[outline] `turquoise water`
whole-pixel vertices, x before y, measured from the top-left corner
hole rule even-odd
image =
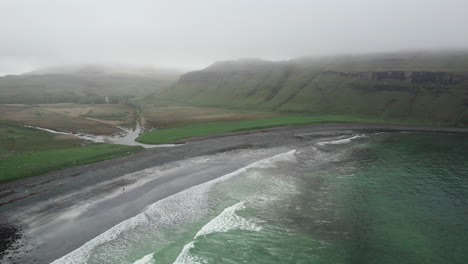
[[[143,213],[120,224],[56,262],[59,263],[310,263],[468,263],[468,138],[461,136],[391,133],[347,137],[323,143],[311,142],[295,149],[285,149],[283,154],[263,160],[213,181],[192,188],[153,204]]]

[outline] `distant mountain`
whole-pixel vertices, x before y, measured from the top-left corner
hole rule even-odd
[[[123,66],[103,66],[89,65],[87,66],[61,67],[43,69],[20,75],[11,75],[0,78],[0,103],[22,103],[26,104],[59,103],[73,102],[78,103],[89,103],[124,102],[133,97],[143,96],[152,93],[168,86],[177,79],[180,73],[176,71],[150,68],[138,68]]]
[[[75,65],[73,66],[50,67],[29,72],[22,75],[32,75],[55,74],[80,75],[96,76],[97,75],[122,75],[137,76],[146,77],[163,80],[173,80],[182,74],[182,71],[169,69],[150,67],[139,67],[123,65]]]
[[[312,58],[305,57],[293,60],[276,62],[252,59],[218,62],[202,70],[186,73],[174,84],[168,88],[155,93],[151,98],[155,102],[162,105],[171,104],[224,107],[319,115],[339,115],[376,118],[385,122],[397,122],[442,125],[468,126],[468,52],[423,53],[402,53]]]

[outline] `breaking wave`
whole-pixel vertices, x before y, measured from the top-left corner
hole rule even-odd
[[[237,211],[240,210],[245,209],[245,202],[240,202],[225,209],[217,216],[200,229],[195,236],[194,240],[199,237],[208,235],[214,233],[227,232],[231,230],[237,230],[260,231],[262,228],[252,221],[250,221],[236,214]],[[190,251],[194,246],[195,241],[191,241],[191,242],[184,246],[182,250],[173,264],[191,264],[206,263],[202,258],[191,255]]]
[[[357,135],[350,137],[336,140],[330,141],[326,141],[317,143],[318,146],[333,145],[339,144],[343,144],[348,143],[355,139],[365,137],[365,135]]]
[[[95,248],[130,233],[138,231],[143,232],[148,232],[145,230],[171,226],[177,224],[189,222],[209,213],[208,198],[208,191],[215,185],[237,175],[244,173],[253,168],[267,168],[276,167],[275,163],[279,161],[286,161],[294,159],[296,150],[293,150],[264,159],[263,159],[213,180],[190,188],[161,200],[149,206],[141,213],[120,223],[98,236],[87,242],[79,248],[60,258],[52,262],[53,264],[70,263],[86,263],[92,254]],[[242,202],[226,209],[217,217],[208,223],[205,227],[200,230],[198,236],[209,234],[211,232],[217,232],[231,228],[243,228],[258,229],[259,227],[242,219],[234,214],[236,210],[242,209],[244,205]],[[140,259],[138,263],[152,263],[153,260],[150,254]],[[230,219],[232,222],[224,226],[219,224],[222,219]],[[180,262],[178,263],[198,263],[197,262]],[[187,251],[190,245],[186,245]]]

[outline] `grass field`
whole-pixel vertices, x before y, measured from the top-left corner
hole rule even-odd
[[[297,125],[302,125],[326,122],[360,122],[377,123],[382,122],[382,120],[345,116],[277,116],[255,120],[247,120],[235,122],[211,122],[201,123],[184,126],[162,129],[142,134],[137,139],[138,142],[152,144],[172,143],[185,138],[194,137],[205,136],[227,132],[234,132],[251,130],[268,128],[280,126]],[[386,120],[386,123],[401,123],[401,122],[394,120]],[[413,122],[414,125],[421,124],[417,122]]]
[[[1,120],[0,123],[0,153],[0,182],[9,181],[20,178],[42,174],[52,170],[56,170],[70,166],[90,163],[112,158],[131,154],[141,150],[141,147],[107,144],[97,144],[89,143],[78,138],[61,135],[57,135],[46,132],[25,127],[22,125],[14,122]]]
[[[200,107],[178,106],[171,106],[165,107],[150,105],[145,105],[141,107],[141,112],[142,120],[147,128],[153,127],[156,128],[163,128],[186,125],[197,123],[231,121],[237,121],[259,119],[273,116],[276,114],[257,111],[246,111],[216,108]]]
[[[52,170],[56,170],[71,166],[85,164],[131,154],[139,151],[143,148],[139,146],[129,146],[109,144],[95,144],[87,146],[74,148],[57,149],[38,151],[29,151],[17,153],[6,157],[0,161],[0,182],[9,181],[20,178],[42,174]]]
[[[136,113],[135,108],[128,105],[122,104],[79,104],[66,103],[62,104],[42,104],[38,106],[47,110],[66,115],[73,118],[78,118],[90,120],[110,125],[129,126],[133,125],[136,117]]]
[[[9,120],[33,126],[41,127],[61,131],[66,131],[76,133],[80,132],[99,135],[108,134],[112,134],[119,131],[114,126],[133,126],[136,117],[136,113],[135,109],[127,105],[117,104],[97,104],[93,105],[85,104],[76,104],[68,103],[66,104],[26,105],[12,105],[0,104],[0,120]]]

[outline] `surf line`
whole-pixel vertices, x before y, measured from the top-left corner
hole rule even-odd
[[[275,162],[286,160],[288,160],[295,157],[296,150],[292,150],[256,161],[231,173],[225,174],[217,178],[207,182],[196,185],[160,200],[148,206],[143,212],[120,223],[111,228],[87,242],[80,247],[52,262],[52,264],[79,263],[86,263],[88,259],[91,255],[94,249],[100,245],[118,238],[123,233],[138,226],[147,224],[151,219],[152,212],[157,211],[178,198],[197,191],[211,188],[213,186],[245,172],[253,168],[263,168],[275,166]],[[153,258],[146,255],[146,260],[153,261]],[[151,262],[139,262],[142,263],[153,263]]]
[[[355,139],[363,137],[366,137],[366,135],[360,134],[362,135],[357,135],[350,137],[336,140],[330,141],[326,141],[317,143],[318,146],[333,145],[337,144],[341,144],[348,143]]]
[[[174,263],[175,264],[198,263],[203,263],[203,260],[190,254],[190,250],[195,246],[194,243],[197,238],[201,236],[205,236],[210,234],[215,233],[227,232],[231,230],[235,230],[260,231],[262,228],[255,223],[244,218],[236,214],[237,211],[245,209],[245,203],[246,202],[242,201],[238,203],[226,208],[217,216],[200,229],[194,237],[192,241],[184,246],[182,250],[179,254]]]

